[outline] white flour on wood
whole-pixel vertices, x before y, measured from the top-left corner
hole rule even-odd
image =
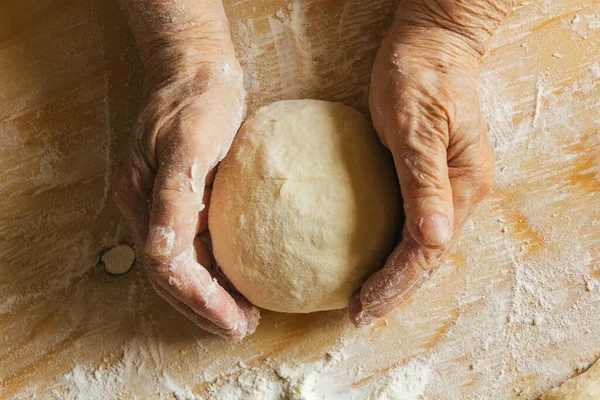
[[[108,126],[117,122],[107,112],[107,90],[114,88],[103,81],[86,80],[82,67],[94,59],[100,69],[103,61],[88,54],[102,48],[103,33],[95,21],[89,21],[89,37],[71,39],[48,51],[56,52],[56,64],[70,69],[67,83],[59,71],[26,71],[28,76],[44,75],[44,82],[20,82],[21,87],[6,85],[0,95],[15,99],[0,120],[1,158],[16,169],[3,171],[4,195],[36,200],[55,212],[40,211],[38,206],[16,201],[3,211],[16,217],[3,223],[1,235],[12,243],[35,243],[36,255],[28,249],[7,251],[2,273],[21,285],[1,281],[0,313],[12,323],[3,325],[0,336],[12,342],[0,353],[5,359],[0,377],[0,397],[25,398],[51,396],[70,399],[173,397],[178,399],[243,398],[375,398],[446,399],[535,398],[585,368],[599,356],[600,262],[597,249],[600,215],[598,206],[600,154],[599,71],[597,60],[575,71],[564,64],[573,57],[581,57],[599,46],[590,39],[600,26],[595,1],[569,9],[563,2],[545,0],[526,5],[501,29],[484,64],[481,80],[481,99],[497,161],[496,187],[478,209],[465,230],[456,251],[428,284],[398,311],[372,327],[358,330],[350,326],[343,313],[330,313],[296,319],[267,314],[255,335],[240,343],[228,343],[201,333],[158,299],[138,270],[115,279],[92,269],[100,248],[110,242],[109,234],[101,240],[79,220],[104,208],[109,146],[114,146]],[[288,7],[265,11],[263,18],[233,22],[234,36],[245,68],[247,89],[262,96],[250,96],[252,107],[290,96],[328,97],[366,110],[366,90],[370,65],[360,60],[377,49],[373,39],[383,31],[395,1],[376,1],[370,11],[366,2],[348,0],[334,20],[306,25],[307,8],[318,2],[294,2]],[[51,108],[34,111],[41,98],[57,90],[59,84],[70,88],[67,96]],[[549,47],[530,32],[555,18]],[[86,108],[93,116],[79,120],[62,113],[64,104]],[[73,170],[74,162],[85,158],[90,146],[102,147],[100,155]],[[63,122],[58,130],[49,130],[43,122],[50,112]],[[66,17],[60,28],[68,34],[81,20]],[[54,134],[63,139],[48,146],[32,146]],[[361,21],[373,27],[368,36],[352,26]],[[514,40],[522,44],[520,54],[504,52]],[[90,1],[81,3],[80,14],[95,13]],[[70,189],[69,204],[52,193]],[[13,154],[22,154],[25,145],[30,150],[19,163]],[[267,63],[271,51],[277,51],[277,60]],[[55,333],[49,339],[38,333],[45,330]],[[40,236],[52,227],[57,234]],[[38,369],[55,378],[49,381]],[[262,12],[262,2],[252,14]]]

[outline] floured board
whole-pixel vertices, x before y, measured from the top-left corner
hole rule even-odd
[[[515,12],[502,27],[482,65],[481,96],[497,160],[496,186],[467,226],[458,247],[440,271],[411,301],[370,328],[354,329],[342,311],[298,316],[264,312],[258,332],[241,343],[230,343],[203,333],[155,296],[139,265],[122,277],[107,276],[95,263],[102,249],[113,244],[119,227],[119,217],[107,194],[114,162],[124,145],[139,102],[141,73],[131,38],[114,2],[107,0],[4,0],[0,6],[0,319],[0,398],[269,398],[386,398],[471,399],[535,398],[588,365],[600,355],[600,199],[600,7],[596,1],[564,0],[530,2]],[[388,0],[238,1],[225,1],[239,57],[244,65],[251,109],[278,99],[307,97],[341,101],[365,111],[371,62],[397,2]]]

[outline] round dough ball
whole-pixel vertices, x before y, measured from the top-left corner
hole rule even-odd
[[[244,123],[215,177],[209,213],[209,224],[216,261],[235,287],[252,303],[263,308],[282,312],[301,313],[344,308],[352,295],[369,275],[382,267],[394,244],[399,221],[400,208],[399,189],[391,156],[381,144],[371,125],[360,112],[341,104],[314,100],[292,100],[277,102],[260,109]]]

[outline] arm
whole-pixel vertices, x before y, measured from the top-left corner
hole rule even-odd
[[[410,297],[438,268],[457,241],[462,228],[476,206],[484,197],[493,183],[494,167],[493,153],[486,131],[486,124],[480,109],[478,93],[478,77],[481,57],[494,32],[514,4],[509,0],[405,0],[401,4],[392,27],[384,39],[373,67],[369,102],[374,125],[382,142],[392,153],[398,174],[406,217],[402,240],[390,256],[383,268],[368,279],[349,305],[350,316],[357,324],[366,324],[388,313]]]

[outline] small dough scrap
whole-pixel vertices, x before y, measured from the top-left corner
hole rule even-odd
[[[558,387],[550,390],[540,400],[595,400],[600,399],[600,359],[584,373],[568,380]]]
[[[107,272],[114,275],[120,275],[126,273],[131,268],[135,261],[135,252],[129,245],[119,245],[109,250],[102,255],[101,260],[104,265]]]
[[[281,312],[302,313],[345,308],[351,296],[368,276],[382,267],[394,246],[399,225],[400,207],[399,188],[391,155],[382,145],[369,121],[358,111],[341,104],[315,100],[290,100],[277,102],[262,108],[248,118],[235,138],[232,148],[219,167],[214,181],[209,212],[209,224],[214,254],[218,264],[235,287],[252,303],[263,308]]]

